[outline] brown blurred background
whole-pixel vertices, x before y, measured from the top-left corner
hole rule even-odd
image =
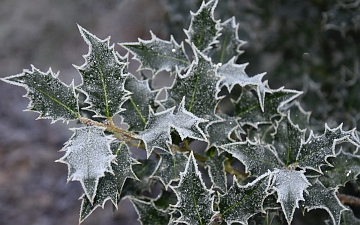
[[[47,71],[51,67],[54,72],[60,71],[59,78],[68,84],[75,78],[75,84],[79,84],[79,76],[77,71],[71,64],[81,65],[85,62],[82,56],[87,53],[88,47],[81,37],[76,24],[80,25],[102,39],[111,36],[111,43],[116,43],[128,41],[137,41],[137,38],[150,38],[149,29],[161,37],[162,33],[163,13],[163,1],[159,0],[60,0],[1,0],[0,5],[0,77],[21,73],[23,69],[31,69],[31,64],[43,71]],[[38,114],[31,112],[23,112],[29,102],[27,98],[21,98],[26,93],[24,89],[0,82],[0,224],[39,225],[78,224],[79,212],[81,203],[78,199],[82,193],[79,181],[66,183],[67,175],[67,165],[53,162],[64,154],[58,151],[72,134],[68,129],[68,125],[60,123],[50,124],[51,120],[35,120]],[[119,210],[112,213],[110,201],[106,205],[106,210],[97,209],[83,224],[88,225],[113,225],[138,224],[136,214],[129,201],[123,201],[119,206]],[[123,54],[120,46],[114,47]]]

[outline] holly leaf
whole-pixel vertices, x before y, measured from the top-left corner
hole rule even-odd
[[[249,140],[245,142],[240,142],[232,143],[221,146],[222,149],[231,154],[245,165],[245,171],[246,173],[250,172],[252,176],[259,176],[265,173],[269,170],[273,170],[274,168],[278,168],[282,167],[281,163],[279,162],[275,152],[268,146],[270,145],[265,146],[257,142],[253,142]]]
[[[188,159],[184,153],[179,152],[175,152],[172,154],[167,153],[161,154],[160,153],[161,158],[157,167],[151,177],[155,177],[159,179],[164,185],[166,189],[167,189],[171,182],[175,181],[180,179],[180,172],[185,170],[186,164],[188,160]]]
[[[341,215],[343,211],[347,210],[347,208],[341,204],[341,203],[336,195],[336,189],[328,189],[323,186],[317,179],[308,189],[307,187],[308,194],[305,194],[305,201],[304,205],[308,212],[309,211],[315,209],[322,209],[326,210],[330,217],[333,224],[338,224],[340,223]],[[350,223],[348,224],[352,224],[354,223]]]
[[[138,60],[141,64],[139,70],[148,69],[152,70],[155,75],[159,72],[164,70],[174,72],[176,68],[181,70],[189,66],[190,63],[184,50],[183,43],[179,45],[174,39],[172,35],[170,41],[165,41],[158,38],[151,32],[151,40],[147,41],[139,39],[139,42],[122,43],[121,46],[128,50],[134,55],[134,59]]]
[[[239,119],[241,124],[247,124],[251,125],[255,127],[259,124],[267,123],[271,123],[271,119],[275,116],[280,114],[280,109],[286,104],[299,96],[303,92],[281,88],[273,90],[267,88],[265,89],[267,93],[264,97],[263,102],[259,101],[257,95],[259,96],[261,95],[259,91],[256,95],[251,87],[246,87],[242,89],[242,92],[238,100],[234,101],[235,109],[235,116]]]
[[[181,217],[175,222],[181,222],[190,225],[197,225],[208,224],[211,220],[214,213],[213,208],[213,203],[214,199],[211,195],[213,191],[207,189],[201,177],[201,174],[197,168],[197,164],[192,152],[191,151],[185,170],[180,174],[181,178],[178,186],[172,188],[177,196],[178,201],[175,207],[181,214]]]
[[[132,158],[128,147],[125,143],[121,142],[112,142],[111,147],[113,154],[116,155],[116,160],[111,164],[112,166],[113,174],[106,172],[104,177],[100,177],[98,185],[96,195],[94,199],[93,204],[86,195],[81,196],[82,201],[80,213],[80,219],[79,223],[83,222],[96,208],[100,207],[104,208],[106,201],[110,199],[116,209],[119,201],[120,194],[122,191],[125,182],[127,178],[136,179],[137,178],[132,170],[132,165],[138,163]]]
[[[93,204],[100,178],[105,176],[105,171],[114,174],[110,163],[115,160],[115,156],[112,153],[110,147],[110,143],[112,139],[105,135],[104,132],[105,128],[92,126],[90,127],[73,128],[71,129],[74,133],[61,151],[66,151],[65,155],[55,162],[60,162],[68,165],[68,181],[72,180],[76,180],[80,181],[86,196],[92,204]]]
[[[243,87],[251,85],[253,90],[255,85],[256,89],[262,90],[266,90],[265,84],[262,82],[263,76],[264,78],[265,73],[259,74],[252,77],[250,77],[246,74],[245,70],[248,64],[249,63],[240,64],[236,64],[236,57],[233,57],[225,64],[219,67],[217,71],[218,75],[223,78],[221,82],[220,86],[226,86],[229,91],[230,92],[233,88],[235,85],[239,85]],[[260,97],[266,93],[258,93],[258,98],[262,98]]]
[[[249,127],[251,128],[247,131],[248,139],[254,142],[258,142],[264,145],[270,144],[273,142],[273,138],[271,134],[275,132],[275,129],[273,124],[259,124],[256,128],[254,127]]]
[[[235,21],[235,17],[233,17],[220,24],[221,35],[217,39],[218,43],[213,46],[213,48],[209,49],[206,54],[211,57],[213,62],[216,64],[218,63],[222,64],[228,61],[233,58],[235,62],[238,57],[243,51],[240,51],[239,48],[246,43],[238,38],[238,25]]]
[[[155,100],[157,96],[158,92],[150,89],[149,84],[149,80],[139,80],[134,76],[130,74],[126,79],[125,84],[125,89],[131,92],[129,99],[123,104],[122,109],[126,109],[118,114],[123,117],[125,122],[129,125],[129,130],[134,131],[140,131],[144,130],[147,120],[149,116],[149,104],[153,108],[155,108]]]
[[[154,199],[154,205],[158,208],[162,209],[167,210],[172,206],[170,205],[174,205],[177,203],[177,199],[176,194],[171,190],[173,189],[163,190],[162,188],[161,192],[156,199],[155,201]]]
[[[206,140],[205,135],[202,130],[198,126],[200,122],[205,122],[205,120],[199,118],[188,111],[184,108],[185,103],[185,99],[184,97],[176,111],[174,107],[169,109],[158,113],[154,113],[151,108],[149,118],[146,125],[145,130],[138,135],[139,139],[143,140],[148,157],[156,146],[157,147],[166,151],[170,151],[168,143],[171,143],[171,138],[170,133],[171,127],[175,129],[179,134],[182,140],[188,137],[199,140]]]
[[[166,211],[159,209],[156,208],[153,202],[147,202],[139,200],[135,198],[130,198],[130,200],[134,206],[138,215],[139,215],[138,221],[143,225],[162,225],[169,224],[170,218],[171,220],[171,215]]]
[[[206,127],[206,131],[208,138],[209,143],[208,148],[209,150],[212,146],[218,148],[221,152],[221,147],[220,149],[219,146],[231,143],[236,141],[231,137],[231,135],[234,131],[238,133],[244,133],[243,129],[240,126],[236,118],[227,116],[226,115],[222,115],[223,118],[219,119],[221,120],[215,120],[208,123]],[[219,152],[220,155],[222,153],[220,152]]]
[[[85,57],[85,62],[81,67],[76,67],[81,75],[82,79],[82,84],[77,88],[80,90],[87,96],[85,103],[91,104],[85,109],[95,112],[97,117],[111,118],[122,110],[121,105],[127,100],[129,92],[124,89],[124,83],[127,75],[123,73],[127,63],[122,62],[123,60],[119,54],[114,51],[114,45],[109,46],[109,38],[102,40],[98,38],[80,26],[79,27],[80,32],[85,41],[89,46],[89,51]]]
[[[342,212],[341,216],[341,220],[339,225],[360,225],[360,219],[359,219],[355,216],[353,211],[351,209],[347,207],[348,210]],[[332,219],[325,221],[327,225],[337,225],[333,223]]]
[[[325,123],[325,133],[319,136],[315,136],[311,131],[309,138],[302,145],[299,151],[296,159],[299,167],[306,168],[322,173],[320,169],[321,165],[329,165],[331,166],[327,160],[327,158],[331,157],[335,157],[335,147],[336,145],[344,142],[348,142],[356,146],[359,146],[359,138],[357,137],[356,130],[346,131],[342,131],[342,125],[338,126],[337,128],[331,129]]]
[[[250,224],[261,225],[283,225],[284,223],[283,219],[282,218],[279,214],[279,211],[277,210],[266,210],[266,215],[261,214],[259,215],[255,215],[251,220],[253,223]]]
[[[221,155],[211,157],[205,162],[205,166],[208,170],[209,176],[212,182],[213,186],[213,188],[217,188],[224,192],[227,190],[227,178],[224,163],[227,159],[223,154],[217,153]]]
[[[132,165],[132,169],[138,179],[127,179],[124,185],[121,193],[120,198],[121,199],[125,198],[127,196],[140,197],[144,191],[146,191],[151,192],[151,188],[155,185],[155,180],[151,178],[151,174],[154,172],[158,162],[158,160],[154,159],[137,159],[139,163]]]
[[[298,126],[293,124],[290,118],[290,113],[288,113],[287,116],[282,117],[281,121],[276,121],[276,125],[275,129],[276,131],[273,135],[273,141],[272,145],[273,145],[281,161],[287,166],[288,166],[296,161],[296,157],[299,150],[301,146],[303,140],[305,140],[305,130],[301,130]]]
[[[220,35],[219,32],[220,30],[219,21],[215,21],[214,16],[214,11],[216,6],[218,2],[217,0],[212,0],[206,3],[204,1],[199,9],[196,13],[191,12],[191,20],[190,25],[188,30],[184,30],[187,37],[186,41],[191,45],[194,44],[200,51],[204,51],[210,49],[213,44],[217,43],[216,38]]]
[[[299,128],[304,129],[309,128],[310,126],[310,118],[311,112],[308,112],[303,109],[298,101],[294,101],[289,108],[290,112],[290,118],[293,123],[299,126]]]
[[[235,177],[233,180],[233,184],[230,188],[225,194],[220,196],[219,207],[222,218],[227,224],[240,223],[246,225],[248,224],[248,219],[260,212],[265,212],[262,206],[264,201],[268,194],[267,192],[270,182],[269,173],[265,173],[256,179],[252,182],[244,186],[239,185]]]
[[[58,120],[69,121],[78,119],[80,116],[78,109],[78,102],[73,83],[67,85],[60,81],[57,74],[54,74],[50,69],[45,73],[32,66],[32,70],[24,70],[21,74],[10,76],[5,78],[1,78],[2,81],[25,88],[27,92],[25,96],[31,101],[27,107],[27,110],[37,112],[40,114],[38,119],[46,118],[51,119],[55,122]]]
[[[305,171],[288,170],[284,170],[274,169],[273,176],[272,187],[277,193],[278,198],[277,202],[281,204],[281,207],[285,215],[285,217],[289,225],[291,223],[295,209],[299,207],[299,201],[304,201],[303,192],[311,185],[307,179],[304,174]]]
[[[166,89],[167,91],[167,97],[163,105],[168,108],[178,105],[182,100],[184,96],[187,100],[185,107],[188,111],[201,118],[208,119],[215,117],[215,110],[217,103],[217,94],[220,90],[219,87],[220,77],[216,73],[216,67],[212,64],[211,60],[201,53],[193,46],[195,56],[195,60],[193,61],[185,75],[178,74],[172,86]]]
[[[318,178],[321,183],[327,188],[337,188],[340,186],[345,186],[346,183],[350,181],[355,180],[360,173],[360,156],[349,153],[343,152],[345,151],[340,151],[335,158],[331,159],[331,163],[333,167],[326,166],[322,171],[324,173]]]

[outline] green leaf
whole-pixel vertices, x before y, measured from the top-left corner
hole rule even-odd
[[[96,195],[92,204],[86,195],[81,196],[82,201],[80,213],[80,223],[84,221],[96,208],[100,207],[104,208],[105,204],[107,200],[111,200],[112,204],[117,208],[118,201],[123,188],[125,182],[127,178],[136,179],[137,178],[132,170],[132,166],[137,162],[132,158],[128,147],[125,143],[121,142],[112,142],[111,145],[112,152],[116,155],[116,159],[112,165],[112,169],[114,174],[109,173],[105,173],[105,177],[100,177],[98,185]]]
[[[271,144],[272,144],[273,140],[273,138],[271,134],[275,132],[275,129],[273,124],[260,124],[256,127],[258,128],[253,127],[249,127],[251,128],[247,131],[248,139],[254,142],[258,142],[264,145]]]
[[[305,130],[300,130],[299,126],[293,124],[290,118],[290,113],[288,113],[286,117],[285,115],[280,121],[276,121],[276,131],[273,135],[273,141],[272,145],[273,145],[281,161],[284,162],[285,166],[288,166],[296,161],[296,157],[302,143],[305,139]]]
[[[224,162],[225,162],[227,158],[222,154],[215,156],[209,158],[205,163],[205,168],[207,168],[209,173],[210,178],[213,184],[213,188],[217,188],[224,192],[227,190],[227,178],[225,170]]]
[[[311,112],[307,112],[301,107],[300,102],[296,101],[294,101],[289,108],[290,112],[290,117],[292,122],[297,125],[302,129],[305,129],[310,127],[310,118]]]
[[[341,216],[341,220],[339,225],[360,225],[360,219],[356,218],[353,211],[349,208],[347,208],[348,210],[342,212]],[[334,225],[331,220],[327,221],[326,221],[328,225]]]
[[[150,115],[146,125],[145,130],[138,135],[139,139],[143,140],[148,156],[149,156],[154,148],[157,147],[166,151],[170,151],[168,144],[171,143],[171,138],[170,133],[171,127],[175,129],[179,134],[182,140],[188,137],[195,139],[202,140],[206,140],[205,135],[202,131],[198,126],[200,122],[205,122],[204,120],[199,118],[188,111],[184,108],[185,100],[184,98],[183,100],[175,111],[175,107],[158,113],[154,113],[150,107]]]
[[[153,202],[147,202],[139,200],[135,198],[130,198],[130,200],[134,206],[139,216],[138,221],[143,225],[164,225],[169,224],[170,218],[171,220],[171,215],[166,211],[161,210],[156,208]]]
[[[61,151],[66,151],[65,155],[57,161],[68,165],[68,181],[73,180],[79,180],[87,197],[93,204],[99,181],[100,178],[105,176],[105,171],[114,174],[110,164],[115,160],[115,155],[112,154],[110,147],[110,143],[112,139],[105,135],[104,132],[105,128],[90,126],[92,127],[71,128],[74,133]]]
[[[284,223],[279,214],[278,210],[266,210],[266,215],[261,214],[254,216],[252,220],[254,221],[254,222],[250,224],[258,225],[283,225]]]
[[[345,151],[340,151],[335,158],[331,159],[332,168],[328,166],[325,168],[323,168],[323,174],[318,178],[324,186],[328,188],[337,188],[340,186],[345,186],[346,183],[352,180],[356,180],[357,177],[360,173],[360,156],[349,153],[343,152]]]
[[[323,186],[317,179],[316,181],[311,184],[313,185],[307,188],[308,194],[305,194],[305,201],[304,205],[308,212],[309,211],[315,209],[322,209],[326,210],[330,217],[333,224],[338,224],[340,223],[341,215],[343,211],[347,210],[347,208],[341,204],[341,203],[336,195],[336,189],[328,189]],[[348,225],[353,225],[353,222]]]
[[[154,159],[150,159],[142,160],[144,159],[139,159],[137,164],[132,165],[132,169],[138,179],[127,179],[123,187],[120,197],[120,199],[124,198],[127,196],[140,197],[144,191],[146,191],[150,192],[152,187],[155,183],[155,180],[151,178],[151,174],[154,172],[158,162],[159,161]]]
[[[178,186],[173,188],[174,191],[178,198],[178,203],[174,206],[180,211],[181,217],[175,222],[180,222],[185,223],[189,225],[204,225],[209,223],[214,213],[213,208],[213,204],[214,198],[210,195],[214,192],[207,189],[201,177],[201,174],[197,168],[197,164],[192,152],[186,165],[185,171],[181,173],[181,179]]]
[[[78,109],[78,102],[73,83],[68,86],[58,79],[58,74],[53,73],[50,68],[46,73],[44,73],[32,66],[32,71],[28,70],[24,70],[21,74],[11,76],[1,79],[2,81],[25,88],[27,92],[25,97],[29,98],[30,102],[27,108],[28,110],[37,112],[40,114],[38,118],[45,118],[52,119],[54,122],[58,120],[68,121],[78,119],[80,116]]]
[[[122,109],[126,109],[118,114],[123,117],[125,122],[129,125],[129,130],[134,131],[140,131],[144,130],[147,120],[149,116],[149,104],[153,108],[155,108],[155,100],[157,96],[158,92],[150,89],[149,84],[149,80],[139,80],[134,76],[130,74],[126,79],[125,84],[125,89],[131,92],[129,99],[123,104]]]
[[[161,154],[160,153],[161,158],[157,167],[151,177],[155,177],[159,179],[164,185],[166,190],[173,180],[174,181],[181,179],[180,178],[180,172],[184,171],[188,160],[187,156],[183,153],[179,152],[175,152],[172,154],[167,153]]]
[[[298,91],[281,88],[273,90],[266,88],[267,93],[262,102],[257,99],[261,99],[261,89],[256,95],[251,88],[243,88],[239,99],[234,102],[235,108],[235,116],[239,118],[241,124],[249,124],[256,127],[259,124],[267,123],[271,123],[271,119],[275,116],[280,115],[280,108],[297,97],[302,93]],[[259,97],[255,96],[258,95]],[[264,108],[264,110],[261,109]]]
[[[282,167],[281,163],[279,162],[276,154],[269,146],[265,146],[257,142],[253,142],[249,140],[245,142],[239,142],[227,144],[220,147],[229,153],[234,157],[241,161],[245,166],[245,173],[250,172],[254,176],[259,176],[265,173],[269,170],[273,170],[273,169]]]
[[[277,193],[278,198],[277,202],[280,203],[286,219],[289,225],[291,223],[295,209],[299,207],[299,201],[304,201],[303,192],[311,185],[307,179],[304,174],[305,171],[288,170],[283,170],[275,169],[273,173],[273,180],[271,186]]]
[[[97,117],[111,118],[116,114],[123,110],[121,106],[128,98],[129,92],[124,89],[124,83],[127,75],[123,73],[127,64],[122,62],[123,60],[119,54],[114,51],[114,46],[109,46],[109,38],[102,40],[98,38],[83,28],[79,26],[80,32],[85,41],[89,46],[89,51],[85,57],[85,63],[81,66],[77,68],[82,77],[82,84],[78,87],[87,97],[85,102],[91,104],[86,109],[95,112]]]
[[[190,25],[188,30],[184,30],[187,37],[186,41],[191,45],[194,44],[200,51],[204,51],[210,49],[212,44],[218,43],[216,39],[219,35],[220,28],[219,21],[215,21],[214,16],[214,11],[216,6],[218,2],[217,0],[212,0],[207,3],[203,2],[199,10],[195,13],[191,13],[191,20]]]
[[[186,101],[185,107],[188,111],[201,118],[207,119],[211,119],[215,117],[215,110],[217,103],[217,94],[220,90],[219,87],[220,77],[216,73],[216,67],[212,64],[211,60],[201,53],[193,46],[194,50],[195,58],[190,67],[185,75],[178,74],[172,86],[166,89],[167,91],[167,98],[164,102],[164,106],[168,108],[179,105],[185,95]]]
[[[158,38],[151,32],[152,39],[148,41],[143,40],[139,39],[139,42],[122,43],[121,46],[125,48],[133,54],[135,59],[141,63],[140,70],[147,69],[152,70],[155,75],[159,72],[164,70],[172,72],[175,72],[176,68],[181,70],[189,66],[190,64],[186,54],[182,42],[180,45],[176,42],[172,35],[170,41],[165,41]]]
[[[219,120],[212,121],[206,125],[206,131],[208,138],[209,143],[208,148],[209,149],[214,146],[214,147],[218,148],[218,152],[220,150],[219,146],[231,143],[236,141],[232,137],[231,139],[231,135],[234,131],[239,134],[244,132],[238,123],[237,119],[233,117],[225,116],[227,115],[222,115],[223,118]]]
[[[325,123],[325,132],[321,136],[315,136],[312,132],[306,142],[302,144],[297,156],[297,160],[299,167],[311,169],[322,173],[320,169],[321,165],[330,165],[326,159],[330,157],[335,157],[335,147],[336,145],[344,142],[348,142],[356,146],[360,146],[358,138],[355,130],[347,131],[342,131],[342,125],[336,128],[330,129]]]
[[[238,57],[243,51],[238,50],[246,42],[240,40],[238,36],[238,25],[235,21],[235,17],[233,17],[220,24],[221,35],[217,38],[218,42],[215,46],[209,50],[206,54],[211,57],[213,62],[216,64],[218,63],[222,64],[228,61],[233,58],[235,62]]]
[[[262,90],[266,90],[265,84],[262,82],[263,76],[264,78],[265,73],[259,74],[252,77],[250,77],[246,74],[245,69],[248,64],[249,63],[240,64],[236,64],[236,59],[237,58],[233,57],[225,64],[219,67],[217,71],[218,75],[223,78],[221,82],[220,86],[226,86],[229,91],[231,91],[235,85],[240,85],[241,87],[250,86],[248,85],[255,86],[251,88],[254,89],[255,87],[258,91]],[[261,99],[262,98],[260,97],[266,93],[260,93],[258,92],[259,99]]]
[[[154,201],[154,205],[158,208],[166,210],[170,208],[172,206],[170,205],[174,205],[177,203],[177,199],[176,194],[171,190],[173,189],[163,190],[163,188],[161,192],[158,196]]]
[[[244,186],[239,185],[235,177],[233,184],[230,188],[225,194],[220,196],[219,206],[221,218],[229,225],[236,222],[244,225],[248,224],[248,219],[260,212],[265,212],[262,206],[265,198],[268,195],[267,190],[270,184],[269,173],[265,173],[252,182]]]

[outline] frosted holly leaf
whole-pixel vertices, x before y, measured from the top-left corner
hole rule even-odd
[[[157,224],[162,225],[169,224],[171,217],[171,215],[166,211],[159,209],[156,208],[153,202],[147,202],[134,198],[130,198],[130,200],[134,206],[139,217],[138,220],[142,225],[155,225]]]
[[[305,171],[288,170],[283,170],[275,169],[273,173],[273,180],[271,185],[273,189],[277,192],[277,198],[278,198],[277,202],[280,203],[286,219],[289,225],[293,219],[293,215],[295,211],[295,208],[299,208],[299,201],[305,201],[303,194],[310,185],[311,185],[307,179],[304,174]]]
[[[205,166],[208,170],[210,178],[213,184],[213,188],[217,188],[224,192],[227,190],[227,178],[225,170],[224,162],[226,161],[226,157],[222,154],[219,154],[221,155],[211,157],[205,162]]]
[[[175,107],[169,109],[158,113],[154,113],[151,108],[149,118],[145,127],[145,130],[141,132],[138,136],[139,139],[143,140],[148,156],[149,156],[154,148],[157,147],[166,151],[170,151],[169,148],[168,143],[171,143],[171,139],[170,132],[173,127],[179,134],[182,140],[188,137],[199,140],[206,140],[205,135],[199,127],[199,122],[205,122],[205,120],[199,118],[188,111],[184,108],[185,101],[185,97],[178,107],[175,111]]]
[[[91,105],[83,109],[86,109],[95,112],[97,117],[111,118],[122,110],[121,105],[127,100],[129,92],[124,89],[124,83],[127,75],[123,73],[127,64],[122,62],[123,60],[119,54],[114,51],[114,46],[109,46],[109,38],[102,40],[98,38],[83,28],[79,26],[80,32],[85,41],[89,46],[89,51],[85,57],[85,62],[81,67],[76,67],[81,75],[82,79],[82,84],[77,88],[80,90],[87,96],[85,102]]]
[[[92,204],[93,204],[99,181],[100,178],[105,176],[105,172],[114,173],[111,167],[111,162],[115,161],[115,155],[112,154],[110,147],[110,143],[112,139],[105,135],[104,132],[105,128],[92,126],[90,127],[73,128],[71,129],[74,133],[61,151],[66,151],[65,155],[57,161],[68,165],[68,181],[72,180],[76,180],[80,181],[86,196]]]
[[[238,25],[235,21],[235,17],[233,17],[220,24],[221,34],[217,39],[218,43],[210,49],[208,51],[206,54],[211,57],[213,62],[217,64],[218,63],[222,64],[229,61],[229,60],[234,57],[234,62],[243,51],[240,51],[239,48],[246,43],[238,38]]]
[[[147,41],[139,39],[139,42],[122,43],[121,46],[125,48],[133,54],[135,59],[141,63],[140,70],[144,69],[148,69],[152,70],[155,75],[159,72],[164,70],[172,72],[175,72],[176,67],[181,70],[189,66],[190,64],[186,54],[182,43],[179,45],[174,39],[172,35],[170,41],[165,41],[158,38],[151,32],[152,39]]]
[[[235,177],[233,184],[230,188],[225,194],[220,196],[220,199],[218,204],[220,213],[224,221],[229,225],[233,223],[240,223],[244,225],[247,225],[249,219],[256,214],[261,212],[265,212],[262,206],[264,201],[268,194],[267,190],[269,186],[270,182],[270,177],[269,173],[267,173],[262,175],[252,182],[244,186],[239,185]]]
[[[180,218],[175,221],[177,222],[184,223],[188,225],[198,225],[209,224],[214,213],[213,208],[213,204],[214,198],[210,195],[214,192],[207,189],[201,177],[201,174],[198,169],[197,164],[192,152],[191,151],[185,170],[180,174],[181,178],[178,186],[172,188],[177,196],[178,201],[175,207],[181,214]]]
[[[258,99],[257,94],[250,88],[246,87],[242,89],[242,92],[238,100],[234,101],[235,109],[235,116],[239,119],[241,124],[249,124],[256,127],[256,125],[266,123],[271,123],[271,119],[275,116],[280,115],[280,110],[283,106],[299,96],[303,92],[281,88],[275,90],[267,89],[267,93],[264,99],[263,105],[264,110],[262,110],[261,104]]]
[[[236,64],[236,57],[232,57],[227,63],[219,67],[217,71],[218,75],[223,78],[221,82],[220,86],[226,86],[229,91],[231,91],[236,84],[240,85],[242,87],[249,86],[247,85],[256,86],[259,98],[260,99],[263,97],[260,97],[266,93],[259,93],[260,90],[268,91],[270,91],[266,89],[265,85],[262,81],[263,77],[264,77],[265,73],[263,73],[250,77],[246,74],[245,70],[248,64],[249,63],[240,64]]]
[[[331,218],[332,223],[338,225],[340,222],[342,212],[343,212],[348,209],[343,205],[341,203],[336,195],[336,189],[328,189],[323,186],[317,179],[316,181],[311,184],[313,185],[307,188],[308,194],[305,194],[305,199],[304,206],[307,211],[309,211],[315,209],[325,209]]]
[[[201,53],[193,46],[195,58],[185,75],[178,74],[172,86],[166,89],[167,91],[167,98],[164,102],[164,106],[168,108],[179,105],[185,95],[186,100],[185,107],[188,111],[201,118],[208,119],[215,117],[215,107],[216,109],[218,99],[217,94],[220,90],[219,87],[220,77],[216,73],[216,67],[212,64],[211,60]]]
[[[250,172],[252,176],[259,176],[265,173],[269,170],[276,168],[282,167],[281,163],[278,160],[276,153],[267,145],[263,145],[258,142],[253,142],[248,140],[245,142],[240,142],[232,143],[221,146],[222,149],[231,154],[245,165],[245,171],[246,173]]]
[[[322,169],[323,175],[318,178],[325,187],[330,188],[337,188],[340,186],[345,186],[346,183],[352,180],[356,180],[357,177],[360,173],[360,156],[349,153],[343,152],[345,151],[340,151],[335,158],[331,159],[332,167],[328,166]]]
[[[273,145],[281,161],[287,166],[288,166],[296,161],[296,157],[302,143],[305,139],[305,130],[301,130],[298,125],[294,125],[290,118],[290,113],[288,113],[287,116],[282,117],[281,121],[276,121],[276,125],[275,130],[277,131],[273,134],[273,141],[272,145]]]
[[[311,169],[317,171],[321,173],[320,165],[329,165],[327,158],[331,157],[335,157],[335,146],[340,143],[347,142],[355,146],[360,146],[359,139],[356,134],[356,130],[344,131],[342,129],[342,125],[338,126],[337,128],[331,129],[325,123],[325,133],[319,136],[315,136],[311,131],[309,138],[302,145],[299,151],[296,159],[299,167]]]
[[[129,99],[123,104],[122,109],[126,109],[118,114],[123,117],[125,122],[129,125],[129,130],[134,131],[140,131],[144,130],[147,120],[149,116],[149,104],[153,108],[155,108],[155,100],[159,91],[154,91],[150,89],[148,80],[139,80],[134,76],[130,74],[126,79],[125,84],[125,89],[131,92]]]
[[[221,29],[219,23],[219,21],[215,21],[214,16],[214,11],[216,6],[218,2],[217,0],[212,0],[206,3],[203,1],[201,6],[196,13],[191,12],[191,20],[190,25],[188,30],[184,30],[187,37],[186,41],[191,45],[194,44],[196,48],[203,52],[206,50],[210,49],[213,44],[217,43],[216,38],[220,35],[219,32]]]
[[[121,142],[112,142],[111,147],[113,154],[116,155],[116,160],[111,164],[112,166],[113,173],[106,172],[104,177],[100,177],[98,185],[96,195],[92,203],[85,194],[81,197],[82,201],[80,213],[80,223],[84,221],[96,208],[100,207],[104,208],[106,201],[111,200],[112,204],[116,208],[119,201],[120,194],[122,191],[125,182],[127,178],[136,179],[137,178],[132,170],[132,165],[138,163],[132,158],[128,147],[125,143]]]
[[[232,132],[237,132],[237,134],[244,133],[243,129],[240,126],[236,118],[227,116],[226,115],[222,115],[223,118],[219,120],[211,121],[206,127],[206,131],[208,138],[209,143],[208,148],[209,149],[213,146],[217,148],[217,149],[221,151],[221,149],[217,147],[223,145],[234,142],[236,141],[231,137]],[[220,151],[219,154],[221,153]]]
[[[25,97],[29,98],[30,102],[27,108],[30,111],[34,111],[40,113],[38,119],[45,118],[54,120],[53,121],[61,120],[66,121],[79,119],[80,115],[78,109],[78,102],[73,83],[67,85],[60,81],[57,74],[54,74],[50,69],[45,73],[32,66],[32,70],[24,70],[21,74],[10,76],[5,78],[1,78],[2,81],[25,88],[27,92]]]
[[[160,153],[161,158],[157,167],[151,177],[155,177],[159,179],[164,185],[166,189],[167,189],[171,182],[175,181],[180,179],[180,172],[184,171],[188,159],[184,153],[179,152],[175,152],[172,154],[167,153],[161,154]]]

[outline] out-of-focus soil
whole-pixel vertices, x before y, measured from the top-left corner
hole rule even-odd
[[[112,36],[111,43],[116,43],[128,41],[137,41],[138,37],[145,39],[150,38],[149,29],[161,37],[162,33],[163,5],[161,0],[75,0],[1,0],[0,5],[0,77],[21,73],[23,69],[31,69],[31,64],[45,72],[51,67],[54,72],[61,70],[59,78],[68,84],[75,78],[75,84],[79,84],[80,78],[72,64],[79,65],[85,63],[82,55],[87,53],[88,48],[78,32],[77,23],[104,40],[108,35]],[[80,182],[67,182],[67,165],[53,162],[65,153],[58,152],[72,133],[67,129],[73,125],[59,122],[50,125],[51,120],[35,120],[38,115],[33,112],[23,112],[29,103],[28,99],[21,96],[26,93],[24,89],[0,82],[0,225],[16,224],[27,225],[49,225],[78,224],[80,201],[78,199],[82,193]],[[105,210],[98,209],[82,224],[87,225],[138,224],[136,213],[128,200],[120,202],[119,209],[113,213],[110,202],[106,203]],[[120,53],[124,53],[119,46],[115,46]]]

